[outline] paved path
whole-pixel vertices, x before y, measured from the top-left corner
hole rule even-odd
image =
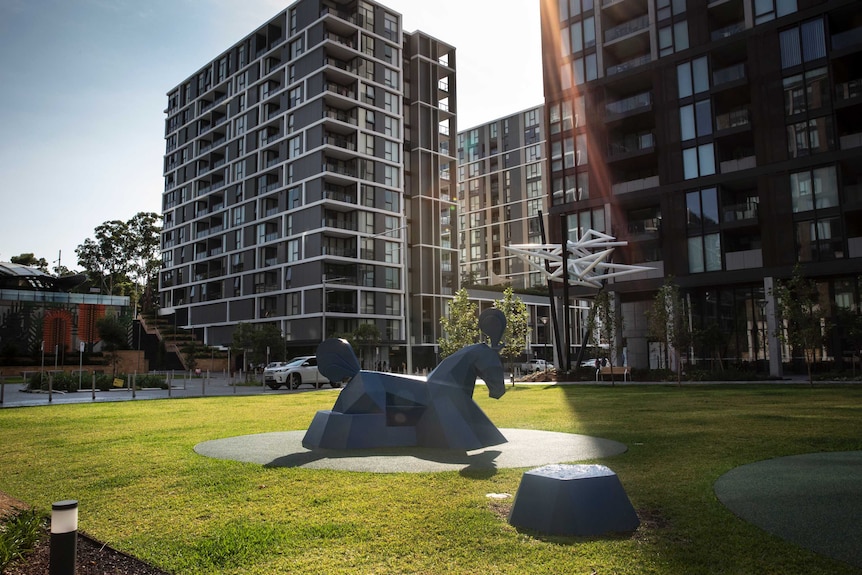
[[[383,473],[404,472],[429,472],[453,470],[462,471],[541,466],[552,463],[560,463],[609,457],[627,451],[626,445],[615,441],[582,435],[522,429],[501,429],[507,443],[468,452],[453,450],[414,447],[402,448],[350,450],[306,450],[301,443],[306,430],[247,435],[208,441],[197,445],[194,451],[205,456],[260,464],[272,467],[297,467]]]

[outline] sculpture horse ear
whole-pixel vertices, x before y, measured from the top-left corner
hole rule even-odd
[[[316,351],[318,367],[321,374],[331,381],[342,381],[346,379],[350,379],[360,371],[360,365],[350,344],[345,339],[326,339],[319,345]]]
[[[494,349],[501,349],[500,343],[506,327],[506,321],[505,314],[499,309],[492,308],[486,310],[480,314],[479,321],[479,328],[491,341],[491,347]]]

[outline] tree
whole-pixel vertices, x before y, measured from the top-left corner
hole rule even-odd
[[[141,304],[142,311],[151,311],[155,304],[155,298],[151,296],[157,288],[157,277],[161,267],[160,248],[161,216],[152,212],[139,212],[129,220],[126,224],[134,241],[129,252],[130,262],[130,272],[137,293],[142,295],[137,297]],[[142,297],[147,294],[151,297]]]
[[[245,364],[259,364],[268,361],[283,361],[285,357],[285,340],[279,328],[274,324],[257,324],[239,323],[233,333],[231,347],[244,353]]]
[[[824,347],[827,324],[826,307],[821,304],[819,291],[815,281],[805,278],[802,274],[801,267],[797,264],[790,279],[776,282],[773,292],[776,300],[777,309],[781,322],[775,335],[783,343],[790,346],[793,353],[802,353],[805,361],[810,385],[813,385],[812,366],[816,358],[817,351]]]
[[[438,342],[441,359],[467,346],[478,342],[480,335],[478,324],[478,306],[470,300],[466,289],[460,288],[450,304],[449,315],[441,317],[440,323],[445,335]]]
[[[17,256],[13,256],[10,260],[11,263],[22,265],[35,268],[47,273],[48,271],[48,262],[43,258],[36,258],[33,253],[23,253]]]
[[[85,270],[92,281],[103,288],[109,294],[116,295],[133,294],[136,306],[142,294],[160,269],[159,253],[160,215],[149,212],[140,212],[127,221],[113,220],[105,222],[95,228],[95,239],[88,238],[76,248],[78,263]]]
[[[687,321],[684,302],[679,289],[672,277],[667,277],[664,283],[655,296],[652,308],[647,310],[648,332],[650,337],[661,342],[665,347],[665,353],[672,354],[676,364],[677,382],[681,386],[681,375],[683,368],[680,350],[689,348],[691,341],[691,332]]]
[[[350,342],[353,348],[357,350],[363,365],[365,360],[372,356],[371,349],[379,343],[381,339],[380,332],[376,324],[370,323],[360,323],[357,327],[347,338]],[[372,362],[370,360],[368,364],[370,366]]]
[[[521,299],[515,296],[512,287],[507,287],[503,294],[503,298],[494,302],[494,308],[502,311],[506,319],[506,327],[502,341],[504,345],[500,355],[511,362],[525,349],[528,332],[528,322],[529,316],[527,308]]]
[[[112,368],[112,376],[116,377],[117,373],[118,356],[117,351],[128,348],[128,327],[119,317],[112,315],[107,315],[96,321],[96,326],[105,351]]]
[[[596,313],[594,317],[598,325],[599,343],[603,341],[607,342],[608,348],[608,359],[612,368],[615,364],[618,351],[617,340],[617,334],[621,332],[623,328],[623,323],[622,319],[616,311],[614,297],[610,292],[603,289],[596,294],[594,302],[594,306]],[[611,384],[615,385],[613,369],[611,371]]]

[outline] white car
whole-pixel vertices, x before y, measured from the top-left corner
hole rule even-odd
[[[535,359],[524,363],[522,367],[525,373],[533,373],[539,371],[549,370],[550,366],[545,359]]]
[[[593,358],[581,362],[581,367],[588,367],[597,369],[601,367],[608,366],[610,365],[608,358]]]
[[[286,386],[290,389],[296,389],[303,384],[310,384],[319,389],[322,384],[330,383],[334,388],[340,386],[340,382],[332,383],[325,377],[319,373],[316,356],[303,356],[292,359],[288,362],[282,362],[277,365],[270,364],[264,371],[264,383],[273,390],[278,389],[282,386]]]

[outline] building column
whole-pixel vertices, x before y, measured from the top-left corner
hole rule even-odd
[[[767,333],[766,338],[768,342],[769,366],[770,376],[780,378],[783,374],[781,356],[781,343],[777,335],[778,331],[778,326],[776,314],[776,305],[774,293],[774,282],[772,277],[764,277],[764,291],[766,303],[765,307],[767,326]]]

